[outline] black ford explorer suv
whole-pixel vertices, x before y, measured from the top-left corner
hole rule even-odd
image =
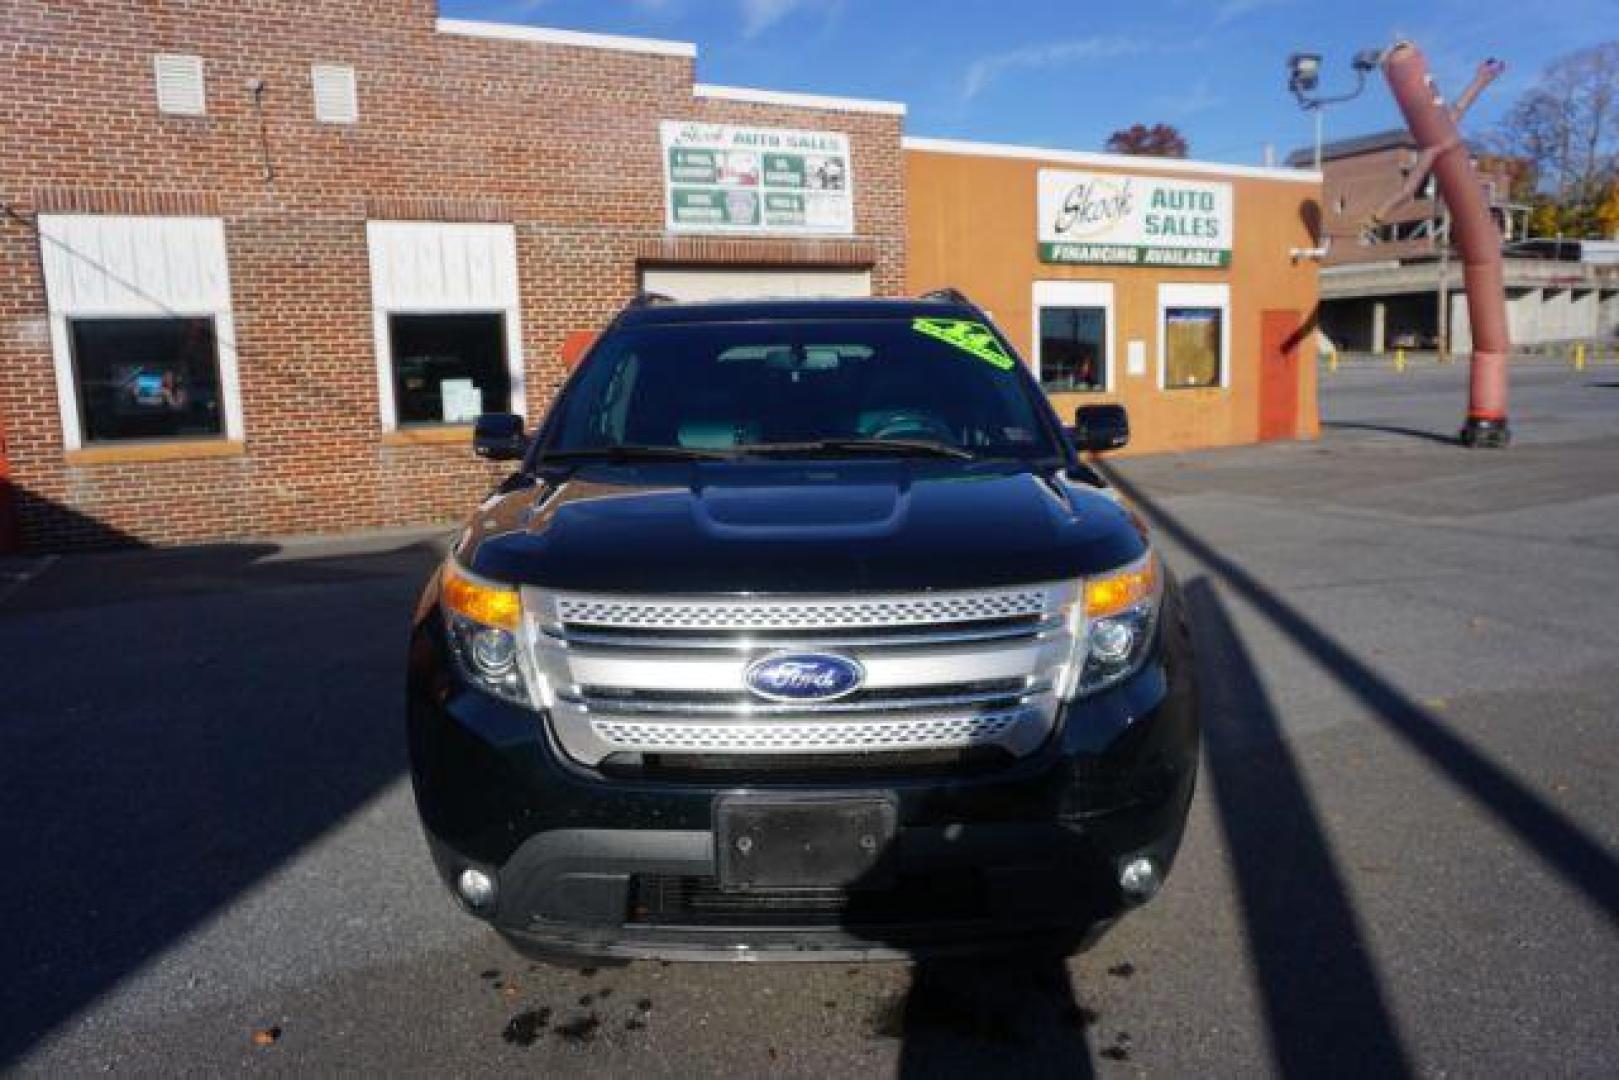
[[[420,602],[409,655],[408,724],[415,793],[437,867],[459,902],[529,954],[710,959],[891,957],[968,950],[1077,946],[1159,889],[1177,850],[1194,781],[1199,733],[1190,643],[1176,585],[1136,518],[1075,453],[1123,445],[1124,415],[1115,405],[1082,409],[1071,435],[985,313],[949,291],[917,300],[672,303],[646,296],[622,312],[585,357],[531,441],[517,416],[485,416],[477,422],[477,452],[522,464],[474,513]]]

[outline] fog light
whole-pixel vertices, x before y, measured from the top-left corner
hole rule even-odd
[[[1119,883],[1122,891],[1131,899],[1137,901],[1144,901],[1154,896],[1161,886],[1161,878],[1158,869],[1151,859],[1144,857],[1137,857],[1125,863],[1120,872]]]
[[[466,868],[458,877],[457,888],[463,900],[475,910],[486,910],[493,906],[496,892],[495,882],[489,875],[475,868]]]

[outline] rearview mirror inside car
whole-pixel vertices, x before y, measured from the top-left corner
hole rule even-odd
[[[1078,449],[1093,453],[1102,453],[1124,447],[1129,442],[1129,424],[1126,410],[1122,405],[1114,404],[1083,405],[1076,409],[1073,436]]]
[[[474,428],[474,450],[478,457],[492,461],[518,460],[522,457],[526,448],[526,439],[524,421],[520,415],[505,413],[493,413],[478,415]]]

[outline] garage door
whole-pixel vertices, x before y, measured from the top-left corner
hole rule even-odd
[[[743,299],[770,297],[863,297],[871,295],[870,270],[825,269],[805,270],[754,270],[668,267],[643,270],[642,286],[645,291],[663,294],[679,300]]]

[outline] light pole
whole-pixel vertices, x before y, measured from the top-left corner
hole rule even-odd
[[[1351,61],[1357,84],[1351,91],[1336,96],[1322,96],[1314,93],[1319,89],[1322,57],[1319,53],[1294,52],[1288,58],[1289,81],[1288,88],[1302,109],[1314,115],[1314,169],[1319,172],[1322,167],[1323,122],[1322,114],[1326,106],[1347,102],[1363,93],[1368,74],[1378,68],[1382,57],[1382,50],[1369,49],[1358,52]]]
[[[1438,195],[1436,184],[1434,199],[1437,215],[1434,227],[1439,251],[1438,267],[1436,348],[1438,352],[1437,363],[1448,363],[1450,352],[1448,269],[1450,257],[1450,233],[1451,227],[1449,210]]]

